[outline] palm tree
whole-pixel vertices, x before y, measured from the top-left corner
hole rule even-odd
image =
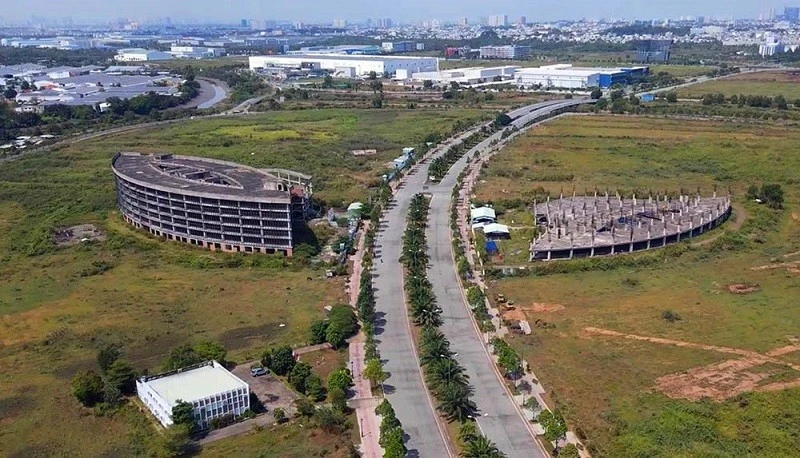
[[[441,308],[429,303],[425,307],[421,307],[415,315],[414,320],[415,324],[422,326],[439,326],[442,324],[441,313],[442,312]]]
[[[494,443],[481,434],[468,442],[462,454],[462,457],[467,458],[503,458],[506,456],[497,447]]]
[[[426,376],[426,380],[430,388],[436,393],[442,393],[448,388],[452,386],[461,387],[465,388],[469,391],[469,386],[468,382],[469,378],[465,373],[465,369],[458,362],[451,358],[444,358],[429,366]]]
[[[468,385],[451,384],[439,393],[438,397],[440,401],[438,408],[450,420],[464,421],[468,418],[473,415],[477,408],[476,404],[470,399],[471,389]]]
[[[450,350],[450,342],[436,329],[430,326],[426,326],[424,329],[433,329],[438,333],[427,339],[427,341],[424,335],[420,338],[420,363],[423,367],[443,359],[452,357],[452,353]]]

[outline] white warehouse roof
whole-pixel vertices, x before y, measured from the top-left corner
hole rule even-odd
[[[471,219],[482,218],[487,218],[496,219],[496,212],[490,207],[477,207],[479,208],[474,208],[470,210]]]
[[[215,361],[210,364],[158,378],[147,380],[146,384],[172,406],[179,400],[190,402],[212,396],[222,392],[232,391],[239,388],[247,389],[248,385]]]

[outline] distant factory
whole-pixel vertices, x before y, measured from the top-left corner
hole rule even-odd
[[[519,88],[544,89],[587,89],[596,87],[609,88],[615,85],[624,85],[633,83],[643,78],[649,74],[649,67],[645,66],[610,68],[597,68],[575,67],[569,64],[559,64],[555,65],[517,69],[514,76],[515,82]]]
[[[319,69],[349,77],[365,76],[373,72],[380,76],[386,74],[393,76],[400,70],[404,76],[415,72],[434,71],[438,70],[438,59],[433,57],[391,56],[365,55],[331,54],[304,54],[302,55],[284,55],[250,56],[249,61],[249,68],[254,71],[258,71],[262,69],[279,67],[292,68]]]
[[[568,63],[547,66],[524,68],[517,66],[473,67],[434,71],[418,72],[410,74],[410,79],[415,82],[431,81],[436,84],[448,84],[455,82],[464,85],[472,85],[494,83],[512,83],[523,89],[575,89],[584,90],[598,87],[603,88],[609,88],[615,85],[624,85],[635,83],[649,74],[649,68],[645,66],[618,68],[596,68],[574,67]]]

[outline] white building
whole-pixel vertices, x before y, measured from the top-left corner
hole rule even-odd
[[[472,207],[470,211],[470,220],[473,227],[479,227],[485,224],[490,224],[496,222],[496,213],[494,209],[490,207],[482,206],[484,207]]]
[[[487,25],[491,27],[504,27],[508,26],[508,15],[490,15],[487,21]]]
[[[170,53],[153,50],[149,50],[141,48],[128,48],[126,49],[120,49],[115,57],[116,60],[120,62],[128,62],[151,61],[172,59],[173,57]]]
[[[224,55],[226,49],[217,47],[182,46],[171,46],[170,50],[170,54],[177,58],[189,58],[193,59],[210,58],[218,57]]]
[[[163,426],[167,427],[173,424],[171,416],[173,407],[181,400],[193,405],[195,418],[202,429],[206,429],[212,419],[228,415],[240,416],[250,407],[249,386],[214,360],[192,368],[154,376],[140,378],[136,383],[138,396]]]
[[[518,86],[528,88],[532,86],[539,86],[546,89],[553,88],[578,89],[583,89],[600,86],[600,71],[593,69],[577,69],[569,68],[569,65],[564,66],[558,65],[547,66],[518,69],[513,77]]]
[[[261,68],[278,67],[313,68],[319,68],[333,72],[338,69],[349,68],[353,69],[352,73],[359,76],[368,75],[373,72],[380,76],[385,73],[393,76],[397,70],[403,69],[412,72],[438,71],[438,59],[430,57],[389,56],[329,54],[327,55],[295,55],[253,56],[249,57],[249,66],[251,70],[257,70]]]
[[[759,54],[763,57],[771,56],[785,51],[783,43],[775,36],[770,34],[766,38],[765,42],[759,45]]]
[[[479,67],[455,69],[431,72],[419,72],[411,74],[411,80],[419,82],[429,80],[435,83],[441,83],[448,84],[451,82],[456,82],[460,84],[475,84],[494,81],[497,78],[505,81],[513,79],[518,66],[499,66],[497,67],[489,67],[483,68]]]

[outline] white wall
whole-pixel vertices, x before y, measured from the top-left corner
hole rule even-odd
[[[356,75],[367,75],[372,71],[380,75],[386,72],[393,74],[399,69],[407,69],[410,73],[424,71],[432,71],[437,69],[438,63],[437,58],[427,58],[423,57],[417,58],[377,57],[373,59],[355,59],[348,56],[337,56],[333,58],[329,55],[325,58],[317,58],[320,56],[306,56],[291,55],[287,56],[250,56],[249,61],[250,70],[254,70],[272,65],[285,66],[298,66],[305,62],[317,62],[323,70],[335,71],[336,67],[351,67],[355,69]]]

